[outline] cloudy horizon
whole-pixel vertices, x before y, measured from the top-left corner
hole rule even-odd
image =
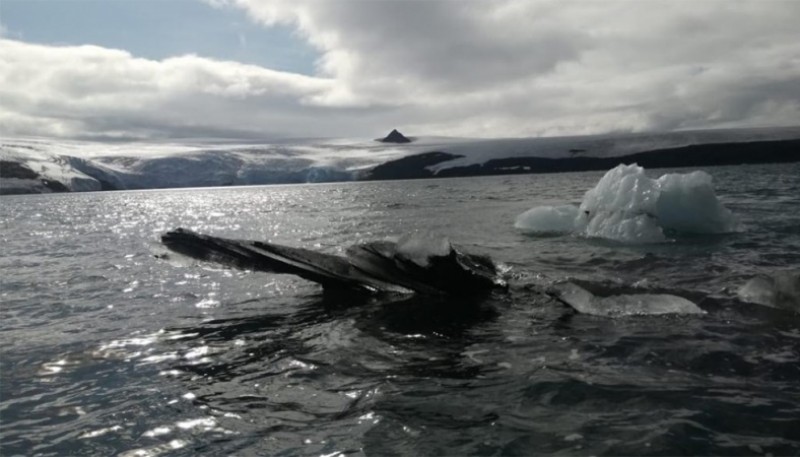
[[[0,0],[0,136],[30,136],[70,139],[128,139],[151,140],[196,138],[269,139],[300,137],[373,137],[397,128],[408,134],[477,137],[546,136],[720,128],[800,126],[800,2],[793,1],[613,2],[402,0],[188,0],[133,2]]]

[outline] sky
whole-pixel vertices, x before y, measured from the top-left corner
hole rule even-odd
[[[475,137],[514,137],[800,125],[800,1],[794,0],[243,0],[0,0],[0,136],[105,140],[167,140],[190,139],[268,140],[303,137],[379,137],[396,127],[406,134]]]

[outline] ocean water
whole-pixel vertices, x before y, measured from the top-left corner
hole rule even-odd
[[[0,197],[1,253],[0,334],[0,455],[328,455],[800,455],[800,314],[738,302],[734,291],[756,273],[800,268],[800,164],[708,168],[721,201],[742,221],[743,231],[728,235],[684,236],[663,244],[629,245],[577,236],[529,236],[512,227],[517,215],[535,206],[577,203],[603,172],[414,181],[19,196]],[[173,257],[165,258],[158,236],[176,226],[233,238],[260,239],[339,254],[350,244],[417,231],[441,232],[466,251],[488,254],[508,268],[511,290],[480,301],[324,296],[318,286],[294,277],[229,270]],[[571,279],[610,293],[635,289],[666,292],[690,298],[708,313],[701,316],[635,316],[615,319],[577,314],[542,292],[555,281]],[[649,170],[654,177],[669,170]]]

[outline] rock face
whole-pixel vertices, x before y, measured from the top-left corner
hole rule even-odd
[[[364,175],[362,179],[373,180],[412,179],[430,178],[434,177],[434,173],[427,168],[439,163],[460,158],[464,156],[440,152],[429,152],[420,154],[408,156],[386,162],[375,167]]]
[[[394,128],[385,138],[378,140],[378,141],[386,143],[408,143],[412,141]]]
[[[0,178],[34,179],[38,179],[40,176],[29,168],[19,163],[5,160],[0,160]]]
[[[13,161],[0,160],[0,195],[38,193],[67,192],[71,191],[65,185],[58,181],[47,179],[31,169],[27,166]]]

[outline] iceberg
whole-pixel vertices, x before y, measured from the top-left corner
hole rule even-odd
[[[657,243],[667,241],[673,233],[700,234],[718,234],[736,232],[739,227],[738,220],[718,199],[714,191],[712,177],[703,171],[696,171],[685,174],[666,174],[657,179],[649,178],[642,167],[633,164],[619,166],[607,172],[593,188],[586,192],[580,206],[568,205],[536,207],[519,215],[515,222],[515,227],[526,232],[537,234],[558,233],[571,233],[583,236],[601,238],[628,243]]]
[[[614,295],[606,297],[597,297],[585,289],[573,283],[569,282],[553,286],[554,295],[559,299],[580,313],[606,317],[619,317],[635,315],[691,314],[706,314],[703,310],[689,300],[678,296],[666,294],[634,294]]]

